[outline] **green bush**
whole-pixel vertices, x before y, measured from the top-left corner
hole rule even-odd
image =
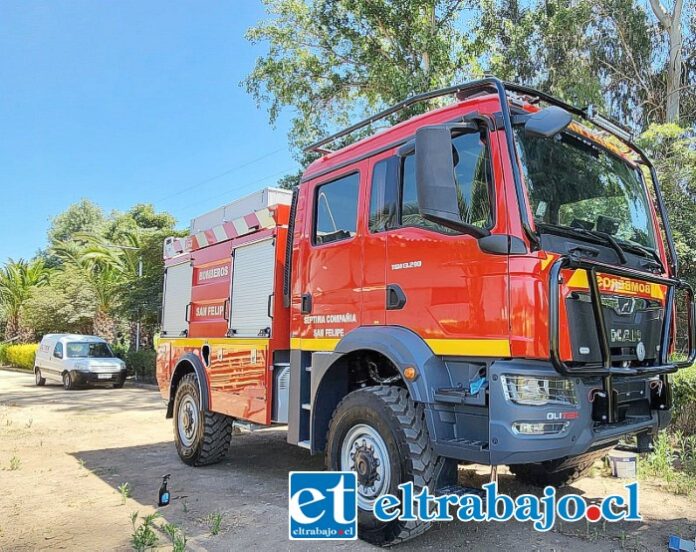
[[[0,343],[0,366],[8,364],[7,358],[6,355],[6,351],[9,344],[5,343]]]
[[[126,344],[120,343],[114,343],[110,345],[110,346],[115,356],[125,361],[128,353],[128,348]]]
[[[3,354],[8,364],[20,368],[28,370],[33,370],[35,361],[36,352],[38,348],[38,344],[23,344],[19,345],[10,345],[5,347]]]
[[[675,428],[679,429],[688,434],[692,434],[696,433],[696,365],[693,365],[688,368],[682,369],[673,377],[674,421]]]
[[[135,375],[136,380],[154,383],[156,381],[155,377],[156,363],[156,351],[149,349],[142,349],[138,351],[131,350],[126,356],[126,363],[129,371]]]

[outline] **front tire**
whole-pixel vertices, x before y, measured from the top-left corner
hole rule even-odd
[[[182,461],[188,465],[199,466],[213,464],[221,461],[226,455],[230,444],[232,432],[232,418],[222,414],[202,411],[200,407],[200,398],[198,382],[195,374],[189,373],[182,377],[176,392],[174,407],[174,434],[177,451]]]
[[[38,386],[44,386],[46,382],[46,379],[42,377],[40,369],[41,368],[35,367],[35,385]]]
[[[391,386],[377,386],[356,390],[347,395],[337,406],[330,423],[327,438],[326,463],[328,471],[356,471],[358,475],[358,532],[361,539],[376,545],[392,545],[415,537],[425,532],[431,524],[425,522],[402,522],[397,519],[386,523],[378,521],[374,516],[371,508],[378,496],[387,493],[399,495],[398,484],[410,481],[414,482],[415,493],[427,485],[432,493],[438,485],[452,482],[444,480],[457,476],[452,462],[437,456],[433,451],[426,426],[423,406],[412,401],[405,389]]]
[[[62,377],[63,385],[65,390],[71,390],[75,388],[75,385],[74,380],[70,372],[66,371],[67,372],[64,372]]]

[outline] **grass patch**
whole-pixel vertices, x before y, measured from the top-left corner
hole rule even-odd
[[[173,552],[183,552],[186,548],[187,538],[184,531],[177,525],[169,523],[165,523],[162,527],[162,530],[169,538],[173,548]]]
[[[121,496],[122,501],[122,505],[125,505],[128,498],[130,498],[132,493],[132,489],[129,483],[125,482],[118,486],[118,490]]]
[[[159,512],[154,513],[140,518],[140,523],[138,523],[138,511],[131,513],[131,522],[133,529],[131,540],[132,549],[138,552],[143,552],[153,548],[159,543],[159,538],[156,532],[155,520],[160,516]]]
[[[222,514],[218,512],[208,514],[204,520],[210,531],[211,535],[215,536],[218,535],[221,529],[222,521]]]
[[[13,471],[19,470],[21,466],[21,460],[16,454],[11,457],[10,462],[10,470]]]
[[[696,435],[686,435],[679,431],[673,433],[661,432],[654,441],[654,451],[642,458],[638,465],[638,472],[639,478],[646,478],[652,477],[664,480],[666,489],[673,494],[686,495],[696,492]]]

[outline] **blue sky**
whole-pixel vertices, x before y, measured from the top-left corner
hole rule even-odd
[[[204,1],[132,0],[123,1],[57,0],[47,1],[8,1],[0,3],[0,234],[0,262],[9,257],[30,257],[45,244],[50,219],[81,198],[89,198],[107,210],[124,210],[139,202],[149,202],[174,214],[183,228],[191,217],[255,190],[274,184],[280,176],[298,168],[287,148],[288,113],[272,129],[264,107],[260,109],[239,84],[264,52],[264,45],[253,47],[243,38],[246,29],[265,16],[259,0]]]

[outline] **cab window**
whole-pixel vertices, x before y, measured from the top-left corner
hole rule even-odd
[[[53,356],[57,358],[63,358],[63,346],[62,342],[58,342],[55,347],[54,349]]]
[[[359,179],[359,173],[354,173],[334,181],[318,186],[315,192],[315,212],[313,234],[313,244],[322,245],[351,238],[356,234]]]
[[[398,197],[394,167],[397,162],[397,158],[393,157],[378,162],[373,166],[370,197],[370,212],[368,224],[370,233],[380,232],[397,226],[397,209]]]

